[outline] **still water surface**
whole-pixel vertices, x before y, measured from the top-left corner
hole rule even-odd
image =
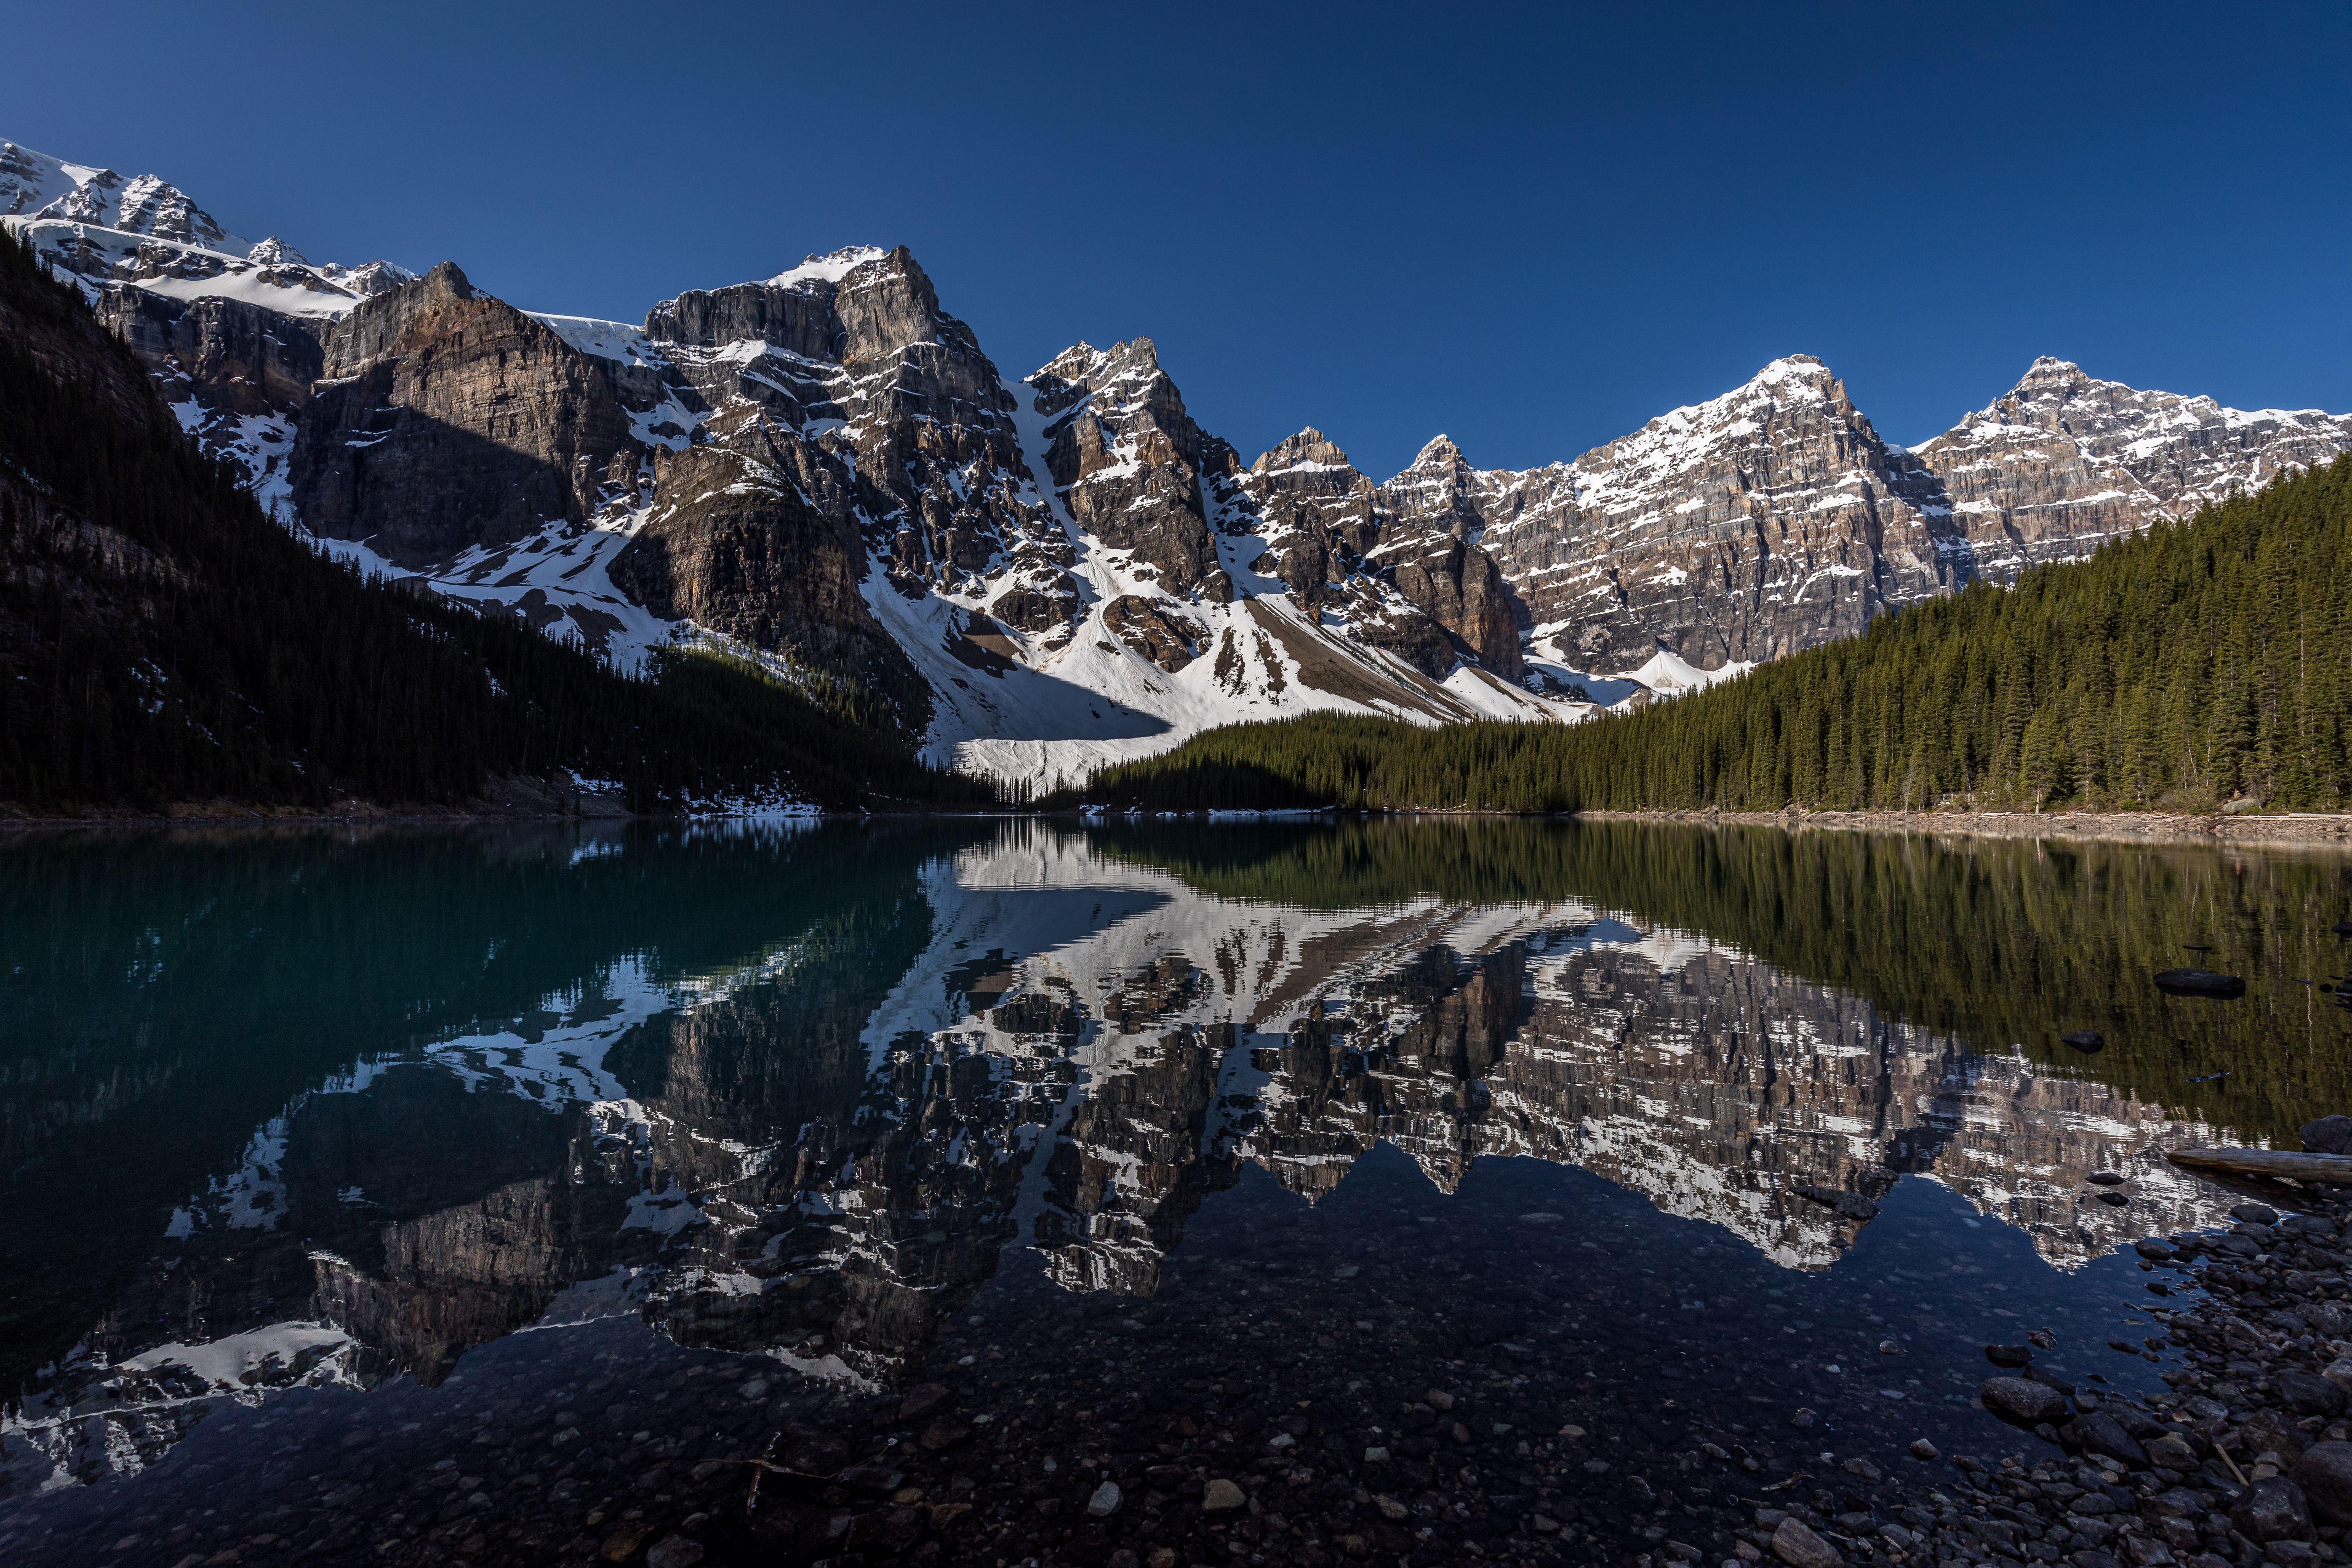
[[[1486,822],[1329,827],[953,826],[116,834],[0,842],[0,1532],[55,1561],[178,1562],[188,1549],[308,1542],[326,1558],[560,1561],[627,1517],[651,1531],[711,1512],[672,1471],[750,1452],[841,1393],[943,1384],[965,1412],[1095,1377],[1089,1405],[1127,1418],[1067,1440],[1044,1417],[941,1442],[938,1481],[991,1521],[959,1550],[984,1561],[999,1508],[1059,1483],[1255,1466],[1311,1500],[1318,1485],[1420,1492],[1440,1528],[1499,1543],[1540,1492],[1636,1486],[1587,1521],[1641,1546],[1697,1517],[1709,1488],[1626,1478],[1712,1434],[1759,1461],[1757,1485],[1823,1451],[1896,1459],[1911,1438],[2009,1452],[2015,1440],[1970,1405],[1987,1344],[2052,1328],[2063,1374],[2146,1389],[2168,1363],[2136,1352],[2152,1300],[2130,1239],[2217,1221],[2235,1197],[2164,1164],[2169,1143],[2274,1141],[2352,1100],[2352,1014],[2337,1003],[2352,865],[2340,857],[1620,825]],[[1395,1426],[1428,1379],[1514,1418],[1453,1455]],[[457,1516],[392,1493],[454,1453],[484,1500]],[[2166,997],[2148,976],[2189,962],[2246,976],[2238,1002]],[[1267,1443],[1275,1407],[1315,1411],[1297,1444]],[[856,1460],[858,1444],[809,1437],[808,1466]],[[597,1415],[571,1440],[545,1415],[572,1402]]]

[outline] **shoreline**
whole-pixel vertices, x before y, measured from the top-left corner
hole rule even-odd
[[[1576,820],[1650,822],[1707,826],[1780,826],[1790,832],[1831,830],[1928,834],[2015,839],[2061,838],[2135,843],[2211,844],[2247,847],[2352,847],[2352,814],[2221,815],[2155,812],[2001,813],[1956,812],[1810,812],[1794,809],[1778,813],[1690,811],[1582,811],[1572,814]]]
[[[1586,810],[1565,813],[1372,811],[1328,807],[1261,812],[1144,813],[1141,819],[1213,823],[1318,820],[1334,815],[1355,819],[1483,818],[1643,823],[1700,826],[1769,826],[1787,830],[1917,834],[2008,839],[2063,839],[2147,844],[2205,844],[2238,847],[2352,849],[2352,813],[2229,816],[2178,812],[1966,812],[1805,811],[1759,812]],[[439,826],[752,819],[769,812],[651,814],[481,802],[467,807],[401,809],[360,806],[341,812],[300,811],[222,803],[153,811],[123,809],[73,816],[8,815],[0,807],[0,833],[217,827]],[[1098,825],[1128,820],[1125,813],[1047,812],[1005,807],[992,810],[851,812],[822,810],[791,815],[825,820],[1033,817]]]

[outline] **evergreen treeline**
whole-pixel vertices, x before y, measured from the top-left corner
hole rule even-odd
[[[1474,724],[1429,731],[1393,721],[1326,715],[1209,731],[1162,756],[1101,771],[1081,794],[1085,799],[1146,810],[1336,805],[1381,809],[1873,809],[2215,806],[2242,796],[2292,809],[2341,809],[2352,795],[2352,455],[2173,523],[2105,544],[2089,560],[2035,568],[2008,589],[1983,584],[1875,618],[1863,635],[1787,658],[1709,690],[1578,725]]]
[[[383,805],[457,805],[481,797],[492,775],[563,781],[567,771],[620,784],[632,809],[660,812],[699,799],[778,792],[834,807],[893,798],[931,805],[992,803],[987,784],[921,766],[893,733],[843,721],[748,661],[688,651],[663,656],[652,679],[625,678],[600,655],[547,639],[523,624],[367,580],[316,553],[266,517],[229,468],[209,462],[181,434],[122,347],[20,245],[0,247],[0,801],[32,810],[215,801],[318,808],[349,795]]]

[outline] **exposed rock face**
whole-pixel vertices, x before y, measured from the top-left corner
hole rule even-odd
[[[1157,577],[1169,592],[1181,596],[1199,587],[1217,563],[1202,495],[1204,476],[1231,476],[1240,466],[1232,447],[1202,432],[1188,414],[1173,383],[1160,367],[1151,340],[1141,337],[1101,352],[1082,342],[1070,347],[1030,378],[1038,412],[1049,417],[1045,461],[1074,520],[1140,578]]]
[[[1531,624],[1533,652],[1586,670],[1633,669],[1661,644],[1702,670],[1771,658],[1858,631],[1871,615],[1981,579],[2005,583],[2028,565],[2089,553],[2098,543],[2352,448],[2352,415],[2224,409],[2212,401],[2096,382],[2067,362],[2041,359],[2011,394],[1912,451],[1885,443],[1820,362],[1801,354],[1776,362],[1733,394],[1654,419],[1642,431],[1566,463],[1520,473],[1473,470],[1443,437],[1381,491],[1396,514],[1476,541],[1496,557]]]
[[[1182,669],[1203,651],[1209,635],[1203,627],[1177,612],[1138,595],[1124,595],[1106,607],[1103,617],[1105,627],[1162,669],[1173,674]]]
[[[1443,678],[1465,653],[1505,679],[1517,679],[1523,672],[1518,632],[1507,584],[1492,558],[1475,545],[1461,518],[1432,509],[1400,510],[1391,487],[1375,487],[1322,432],[1309,427],[1261,456],[1240,481],[1264,521],[1271,570],[1308,603],[1345,605],[1353,638],[1396,653],[1427,675]]]
[[[724,446],[742,436],[772,449],[817,508],[883,551],[891,578],[915,592],[977,584],[984,572],[1018,601],[1003,618],[1043,629],[1076,601],[1042,507],[1022,493],[1032,487],[1010,416],[1013,400],[966,325],[940,310],[932,283],[908,251],[860,247],[814,258],[772,280],[682,295],[649,311],[644,331],[709,410],[702,434]]]
[[[1480,539],[1526,603],[1538,649],[1582,669],[1630,669],[1644,662],[1660,643],[1700,668],[1766,658],[1857,631],[1875,610],[1948,588],[1958,579],[1944,545],[1950,531],[1937,485],[1917,461],[1883,441],[1820,361],[1796,355],[1775,363],[1733,394],[1654,419],[1641,431],[1567,464],[1524,473],[1474,473],[1452,483],[1453,504],[1484,519]]]
[[[728,446],[702,446],[657,456],[651,513],[608,568],[612,582],[636,602],[665,619],[684,619],[823,668],[886,682],[909,679],[904,656],[877,625],[859,591],[866,553],[854,529],[812,507],[783,468],[753,454],[747,440]]]
[[[240,300],[219,297],[184,300],[116,283],[102,289],[96,300],[96,314],[154,374],[164,399],[177,407],[183,424],[216,455],[242,462],[257,490],[282,483],[291,456],[294,426],[324,365],[319,321],[278,312]]]
[[[319,324],[220,296],[181,300],[148,290],[118,287],[106,289],[98,301],[97,315],[146,365],[163,374],[165,399],[173,400],[172,382],[184,382],[188,392],[207,412],[256,416],[298,410],[309,401],[312,384],[324,372]]]
[[[2289,471],[2325,462],[2352,447],[2352,417],[2313,410],[2243,412],[2222,407],[2210,398],[2136,389],[2091,378],[2073,363],[2040,358],[2011,392],[1916,451],[1942,482],[1965,536],[1974,574],[2003,581],[2032,563],[2086,555],[2107,538],[2141,530],[2157,520],[2182,518],[2236,491],[2252,491]]]
[[[542,323],[472,288],[456,266],[443,262],[422,279],[361,304],[326,334],[323,374],[294,447],[291,490],[308,527],[329,537],[362,540],[397,564],[418,566],[446,559],[470,545],[499,545],[520,540],[551,520],[580,523],[596,508],[608,465],[631,442],[630,416],[604,362],[575,351]]]

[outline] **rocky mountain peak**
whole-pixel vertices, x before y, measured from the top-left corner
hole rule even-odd
[[[276,236],[270,236],[253,246],[247,255],[247,259],[263,266],[291,265],[309,265],[308,258],[293,247]]]
[[[1466,470],[1467,466],[1460,447],[1447,436],[1441,433],[1424,445],[1408,468],[1408,472],[1418,470],[1440,470],[1444,471]]]
[[[453,299],[465,300],[474,298],[475,291],[466,275],[454,262],[444,261],[434,266],[416,281],[426,290]]]
[[[1251,474],[1264,478],[1298,469],[1342,470],[1360,479],[1347,454],[1319,430],[1309,426],[1259,456],[1251,466]]]
[[[941,313],[933,283],[903,245],[882,256],[860,261],[844,274],[834,293],[833,307],[841,322],[845,341],[840,356],[845,362],[877,358],[917,344],[940,342],[950,320]]]

